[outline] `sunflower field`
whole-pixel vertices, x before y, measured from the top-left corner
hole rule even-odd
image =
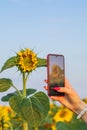
[[[77,120],[77,115],[75,114],[71,111],[65,107],[61,105],[56,104],[53,100],[50,104],[50,108],[47,116],[39,125],[36,129],[34,128],[30,128],[27,130],[86,130],[87,128],[87,124],[86,124],[80,119],[81,120]],[[24,128],[22,119],[12,110],[10,106],[8,106],[0,105],[0,130],[23,130],[23,128]],[[87,99],[83,99],[86,103],[87,103]]]
[[[56,102],[52,101],[50,102],[49,98],[48,97],[45,92],[39,91],[35,90],[37,89],[29,88],[29,85],[28,87],[27,82],[32,71],[33,71],[38,68],[47,66],[47,63],[45,58],[39,58],[36,53],[32,50],[28,48],[24,48],[26,49],[22,49],[18,52],[17,52],[15,56],[13,56],[6,60],[6,61],[0,70],[0,74],[1,73],[4,71],[8,70],[13,67],[16,67],[17,69],[17,73],[19,70],[20,74],[20,77],[22,82],[22,86],[19,86],[23,89],[19,89],[12,79],[4,77],[5,78],[1,77],[0,80],[0,93],[6,92],[8,90],[12,87],[15,90],[11,93],[8,93],[0,99],[0,100],[4,102],[8,102],[9,106],[0,105],[0,130],[86,130],[87,128],[87,124],[86,124],[80,119],[81,120],[77,120],[77,115],[76,115],[71,111],[65,107],[61,105],[58,105]],[[83,99],[85,103],[86,101],[87,103],[87,99]]]

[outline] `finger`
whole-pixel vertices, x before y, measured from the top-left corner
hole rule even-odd
[[[48,87],[46,86],[43,87],[45,88],[43,89],[48,90]]]
[[[65,101],[64,96],[50,96],[50,99],[57,101],[58,101],[63,104],[64,99]]]
[[[44,82],[47,83],[48,83],[48,80],[45,79]]]
[[[59,92],[63,92],[67,94],[71,94],[72,92],[72,88],[60,87],[59,87],[57,91]]]

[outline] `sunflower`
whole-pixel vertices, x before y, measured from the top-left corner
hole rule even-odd
[[[73,112],[66,108],[62,108],[64,109],[59,109],[58,111],[53,118],[54,121],[56,122],[63,121],[61,122],[67,121],[65,122],[70,122],[73,117]]]
[[[17,54],[17,65],[19,70],[21,70],[21,72],[31,72],[31,71],[36,69],[38,60],[37,59],[37,55],[31,50],[27,48],[28,49],[23,50],[23,49],[19,52]]]
[[[52,130],[56,130],[56,125],[54,124],[52,124],[51,128]]]
[[[3,130],[1,129],[6,130],[9,128],[10,128],[10,119],[7,107],[5,106],[0,106],[0,130]]]
[[[49,124],[45,124],[44,126],[46,130],[56,130],[56,127],[55,123],[51,124],[47,123]]]

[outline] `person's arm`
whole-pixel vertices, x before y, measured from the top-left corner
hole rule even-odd
[[[81,100],[80,100],[79,104],[77,104],[75,109],[74,112],[78,115],[77,118],[77,119],[82,118],[85,123],[87,123],[87,104]]]
[[[87,108],[87,104],[82,100],[80,98],[76,91],[75,91],[71,85],[68,81],[69,80],[65,79],[65,87],[59,87],[55,88],[55,90],[60,92],[64,92],[66,94],[63,96],[50,96],[51,99],[54,100],[58,101],[65,106],[71,110],[75,113],[77,114],[77,118],[78,116],[84,109],[85,108]],[[86,124],[87,122],[87,110],[81,117]],[[44,88],[47,90],[47,87]]]
[[[87,122],[87,111],[82,117],[83,120],[86,124]]]

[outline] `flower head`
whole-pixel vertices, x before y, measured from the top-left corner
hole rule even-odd
[[[28,49],[23,50],[23,49],[19,52],[17,54],[17,65],[19,70],[21,70],[21,72],[31,72],[31,71],[36,69],[37,65],[37,55],[31,50],[27,48]]]
[[[8,108],[5,106],[0,106],[0,129],[3,129],[1,128],[6,129],[10,127],[9,123],[10,121],[9,113],[8,112]]]
[[[70,122],[73,116],[73,112],[66,108],[65,108],[58,110],[58,111],[54,117],[55,118],[53,118],[55,122],[62,121],[62,122],[67,121],[65,122]]]

